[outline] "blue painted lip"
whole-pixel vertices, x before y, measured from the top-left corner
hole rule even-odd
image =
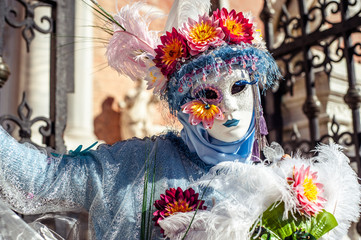
[[[237,126],[240,120],[234,119],[230,119],[232,120],[229,120],[223,124],[224,126],[228,127]]]

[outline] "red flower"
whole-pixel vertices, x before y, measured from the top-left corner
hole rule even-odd
[[[192,188],[190,188],[184,191],[179,187],[177,189],[173,188],[166,190],[165,194],[161,194],[160,197],[161,199],[155,201],[154,205],[157,209],[153,214],[154,218],[151,220],[155,221],[155,226],[159,226],[159,221],[165,218],[178,212],[186,212],[195,211],[197,208],[201,210],[205,210],[208,208],[205,206],[203,206],[205,200],[198,200],[199,194],[195,192]]]
[[[238,44],[242,42],[251,44],[253,39],[253,25],[248,19],[243,16],[242,12],[236,13],[235,9],[228,13],[227,9],[223,8],[221,10],[217,9],[217,10],[213,12],[213,17],[215,20],[219,20],[220,26],[225,34],[224,40],[230,43],[234,43]]]
[[[166,31],[166,35],[160,37],[162,44],[157,46],[157,49],[155,49],[156,55],[154,61],[157,67],[161,69],[161,71],[165,76],[169,76],[171,74],[175,71],[176,64],[184,58],[186,58],[188,53],[186,41],[182,35],[174,28],[173,28],[171,33]]]

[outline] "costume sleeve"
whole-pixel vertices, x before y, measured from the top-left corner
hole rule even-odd
[[[96,150],[67,155],[59,157],[49,156],[28,145],[19,143],[0,128],[0,196],[15,210],[24,214],[33,214],[83,209],[88,211],[91,221],[91,234],[94,239],[118,239],[139,239],[142,219],[152,224],[152,216],[151,209],[154,201],[170,187],[180,187],[185,190],[191,179],[197,179],[203,172],[177,145],[175,141],[176,137],[161,137],[129,140],[110,145],[102,145]],[[149,212],[143,219],[142,208],[144,202]],[[160,233],[159,228],[153,228],[157,237]]]
[[[87,153],[83,155],[75,156],[66,155],[57,157],[53,156],[49,156],[29,144],[20,144],[1,128],[0,129],[0,195],[12,208],[21,213],[26,214],[36,214],[46,212],[65,211],[88,207],[94,196],[101,186],[102,170],[101,165],[91,153]]]

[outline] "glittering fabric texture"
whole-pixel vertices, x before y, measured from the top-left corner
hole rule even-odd
[[[143,199],[144,175],[146,170],[145,163],[152,169],[157,169],[154,173],[155,192],[154,197],[158,196],[170,187],[179,187],[186,189],[193,179],[197,179],[209,170],[210,166],[201,161],[196,154],[190,153],[180,138],[173,133],[148,139],[134,139],[117,143],[112,146],[102,145],[95,151],[90,151],[75,155],[66,155],[58,157],[48,156],[40,151],[28,145],[20,144],[6,133],[3,129],[0,129],[0,175],[1,197],[10,207],[23,214],[33,214],[73,210],[85,210],[89,212],[89,219],[91,231],[91,239],[139,239],[140,235],[142,204]],[[151,226],[152,239],[162,239],[159,228]],[[153,180],[153,171],[149,172],[149,182]],[[148,183],[149,192],[152,184]]]

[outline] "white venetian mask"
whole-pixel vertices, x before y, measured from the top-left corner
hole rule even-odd
[[[218,106],[221,111],[222,111],[224,118],[215,118],[212,126],[207,128],[208,133],[213,137],[224,142],[232,142],[241,139],[247,132],[252,122],[254,102],[251,80],[247,71],[242,69],[234,69],[232,73],[224,71],[219,75],[215,74],[211,74],[207,76],[206,82],[199,82],[193,87],[192,96],[210,104]]]

